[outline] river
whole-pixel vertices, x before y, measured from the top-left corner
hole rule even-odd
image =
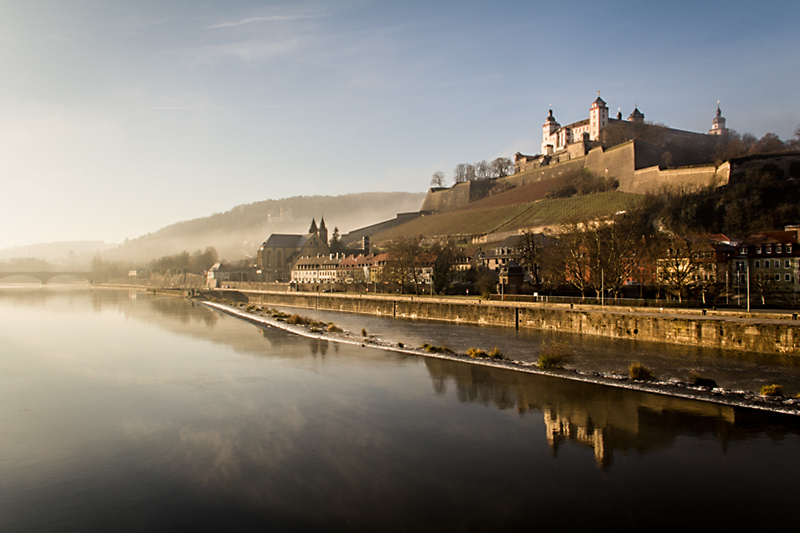
[[[655,529],[682,527],[776,527],[793,524],[794,489],[800,474],[800,424],[797,418],[509,371],[309,339],[257,326],[184,300],[118,290],[0,289],[0,531],[302,530],[315,531],[501,530],[542,527],[575,528],[609,525]],[[498,330],[463,328],[461,341],[495,343]],[[430,335],[411,324],[387,333],[392,324],[366,322],[385,335]]]

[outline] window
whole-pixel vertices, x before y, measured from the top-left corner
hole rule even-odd
[[[760,268],[760,261],[758,260],[756,260],[754,266],[756,268]]]
[[[791,261],[789,260],[785,260],[784,263],[784,267],[788,269],[789,268],[791,268]]]
[[[791,253],[792,251],[792,246],[791,244],[787,244],[786,247],[786,253]]]
[[[760,254],[762,253],[762,249],[759,245],[757,248],[756,246],[756,254]]]
[[[771,254],[772,252],[772,246],[770,245],[766,247],[766,252],[767,254]]]
[[[780,274],[775,274],[774,279],[779,282],[781,278]]]
[[[784,280],[787,282],[791,282],[792,280],[792,276],[789,274],[785,274],[784,276]]]
[[[769,260],[765,260],[764,263],[764,268],[770,268],[770,262]]]
[[[775,250],[776,253],[778,254],[782,253],[782,246],[780,245],[776,245]]]

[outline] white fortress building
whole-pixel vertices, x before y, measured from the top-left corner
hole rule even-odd
[[[540,155],[527,156],[520,153],[516,154],[516,172],[583,156],[592,148],[601,145],[601,134],[608,126],[619,126],[624,128],[621,133],[631,139],[639,137],[637,133],[649,128],[645,121],[645,116],[636,106],[625,121],[620,110],[615,117],[609,117],[609,108],[598,92],[598,96],[591,105],[588,118],[562,126],[558,123],[551,108],[542,127],[542,138]],[[662,127],[658,129],[660,138],[665,139],[692,138],[707,137],[705,134]],[[721,135],[727,131],[725,118],[721,114],[718,101],[716,115],[712,121],[712,127],[707,135]]]

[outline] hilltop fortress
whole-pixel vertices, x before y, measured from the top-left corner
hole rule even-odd
[[[421,211],[438,212],[447,211],[516,187],[541,181],[542,190],[553,189],[564,181],[587,170],[596,175],[615,178],[619,183],[618,191],[642,194],[666,189],[688,191],[708,186],[720,186],[728,183],[730,176],[730,163],[713,164],[711,155],[719,137],[727,132],[726,122],[718,105],[708,133],[698,133],[670,128],[645,122],[645,115],[636,107],[625,121],[619,111],[615,118],[609,117],[608,105],[599,95],[591,104],[588,118],[562,126],[556,121],[551,108],[542,127],[541,154],[525,155],[518,152],[515,156],[515,175],[503,178],[459,183],[450,188],[430,188]]]

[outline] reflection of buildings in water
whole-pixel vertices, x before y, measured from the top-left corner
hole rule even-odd
[[[546,436],[548,443],[556,455],[559,446],[566,440],[572,440],[593,447],[595,459],[599,466],[605,466],[611,464],[611,449],[607,455],[606,449],[605,436],[602,428],[594,427],[590,419],[588,425],[582,426],[576,425],[569,420],[550,410],[544,410],[544,419],[546,430]]]
[[[685,434],[715,435],[722,448],[726,449],[729,439],[739,438],[736,428],[737,416],[741,416],[741,411],[728,406],[653,394],[508,370],[435,359],[425,359],[436,394],[446,394],[449,385],[456,385],[456,395],[460,401],[478,403],[504,410],[515,408],[521,415],[535,411],[543,412],[547,441],[556,456],[560,445],[568,440],[592,448],[598,466],[605,467],[612,465],[614,451],[634,450],[643,453],[670,446],[678,435]]]

